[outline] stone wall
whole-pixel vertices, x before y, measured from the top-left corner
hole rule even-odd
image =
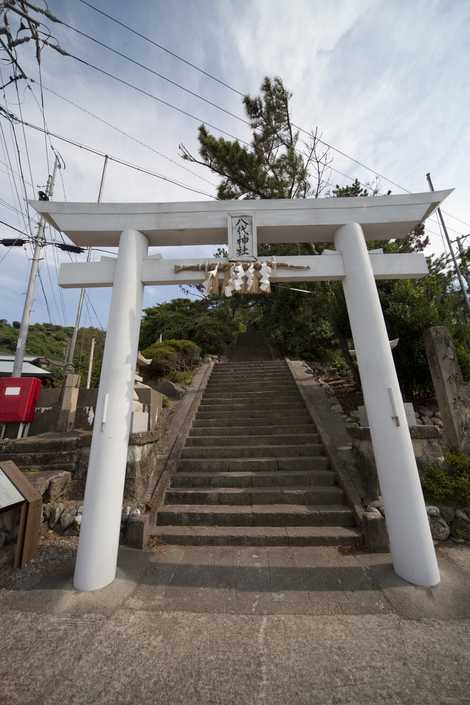
[[[46,433],[55,433],[58,429],[62,390],[58,388],[42,388],[37,401],[34,419],[30,427],[28,436],[36,436]],[[73,429],[89,431],[93,428],[98,389],[79,388],[77,406],[73,425]],[[163,398],[162,394],[151,388],[144,386],[136,386],[135,390],[139,401],[143,406],[142,411],[149,414],[149,423],[148,430],[152,431],[156,426],[158,417],[162,407]],[[18,431],[18,424],[8,424],[5,435],[6,438],[16,439]]]
[[[348,430],[352,440],[353,452],[367,492],[367,501],[376,500],[380,494],[378,480],[369,428],[354,426],[349,426]],[[418,466],[443,461],[445,449],[442,433],[436,425],[418,425],[410,429],[413,446]]]
[[[70,473],[71,481],[67,493],[71,497],[79,498],[83,496],[88,465],[91,440],[91,432],[80,431],[67,434],[50,435],[35,437],[31,436],[20,440],[10,439],[0,444],[0,460],[13,460],[21,470],[29,470],[39,474],[61,469]],[[125,487],[125,498],[146,498],[152,490],[155,480],[155,469],[160,466],[156,463],[158,434],[155,431],[130,435],[128,451],[128,458]]]

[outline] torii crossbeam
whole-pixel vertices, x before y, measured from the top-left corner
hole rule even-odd
[[[420,586],[436,586],[440,578],[404,407],[376,286],[375,279],[418,278],[428,273],[423,254],[369,254],[366,241],[404,238],[452,192],[446,191],[413,194],[355,198],[249,201],[227,201],[148,204],[32,202],[33,207],[57,229],[67,234],[77,246],[119,246],[118,258],[94,263],[62,264],[59,283],[65,287],[113,287],[112,299],[94,424],[74,585],[79,590],[97,590],[115,579],[133,394],[133,388],[144,285],[199,283],[207,277],[204,271],[175,271],[183,261],[148,256],[148,246],[228,244],[231,259],[257,262],[257,243],[292,243],[309,242],[334,243],[336,252],[308,257],[282,257],[282,262],[308,269],[273,268],[271,282],[296,282],[330,280],[342,281],[354,342],[388,528],[394,569],[399,576]],[[204,259],[183,260],[186,265],[205,263]],[[208,265],[221,260],[210,259]]]

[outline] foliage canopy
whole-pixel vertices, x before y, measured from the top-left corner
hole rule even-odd
[[[203,124],[199,129],[199,155],[195,156],[185,147],[181,146],[183,159],[205,166],[221,177],[217,194],[219,199],[256,198],[360,197],[377,195],[380,190],[378,182],[372,185],[355,180],[349,185],[332,185],[328,180],[331,176],[329,151],[315,128],[304,138],[293,125],[290,110],[292,96],[280,78],[265,77],[258,97],[245,96],[243,103],[252,135],[249,143],[215,137]],[[341,284],[332,282],[295,285],[309,293],[294,292],[286,285],[275,285],[270,297],[234,297],[230,302],[218,301],[184,302],[180,300],[147,310],[143,326],[143,340],[150,343],[162,331],[167,336],[188,337],[210,352],[220,352],[237,330],[231,324],[236,318],[259,326],[283,354],[334,364],[340,369],[349,368],[357,380],[356,364],[350,352],[353,346]],[[430,275],[420,280],[400,280],[380,282],[378,288],[390,339],[400,338],[394,355],[403,392],[410,397],[431,392],[432,386],[424,349],[423,333],[431,325],[446,325],[453,336],[465,379],[470,377],[470,328],[445,257],[429,257]],[[404,240],[369,243],[370,248],[383,247],[385,252],[422,251],[430,243],[421,225]],[[296,255],[322,252],[321,246],[300,243],[296,245],[265,245],[260,248],[260,255]]]

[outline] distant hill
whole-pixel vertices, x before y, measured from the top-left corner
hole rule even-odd
[[[26,350],[26,354],[35,355],[46,358],[52,363],[48,368],[53,374],[52,384],[59,385],[64,375],[63,367],[68,347],[73,331],[73,327],[66,327],[45,323],[32,324],[29,329]],[[92,386],[97,384],[99,377],[105,336],[104,332],[96,328],[80,328],[78,335],[74,358],[75,372],[81,375],[81,382],[85,385],[92,337],[96,339],[92,378]],[[0,352],[14,354],[18,336],[19,322],[8,323],[4,318],[0,323]]]

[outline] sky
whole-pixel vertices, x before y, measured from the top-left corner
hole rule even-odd
[[[470,3],[459,0],[331,0],[195,0],[91,0],[94,5],[235,88],[229,89],[101,15],[78,0],[48,0],[54,15],[239,116],[243,114],[240,92],[256,95],[265,76],[280,76],[292,94],[293,121],[308,130],[318,127],[325,141],[412,192],[427,191],[426,172],[431,172],[435,188],[456,188],[444,206],[451,237],[470,232],[470,128],[469,123]],[[198,193],[110,162],[105,177],[102,201],[193,201],[213,197],[219,178],[205,169],[182,161],[178,148],[180,142],[197,154],[197,127],[205,121],[242,139],[249,137],[248,126],[60,25],[48,23],[62,48],[196,116],[194,120],[97,72],[79,62],[46,49],[42,55],[45,118],[48,130],[164,175],[202,193]],[[51,142],[65,162],[55,186],[54,200],[96,201],[104,159],[52,138]],[[79,291],[58,289],[57,266],[68,257],[51,246],[46,248],[40,274],[49,308],[38,285],[31,321],[72,325]],[[10,124],[2,117],[0,140],[0,219],[23,230],[25,197]],[[12,321],[21,319],[31,254],[29,250],[0,247],[0,317]],[[38,186],[44,187],[53,153],[40,133],[15,128],[30,199]],[[29,122],[42,125],[38,68],[26,46],[22,55],[28,74],[37,83],[6,88],[0,103]],[[344,185],[356,177],[364,183],[373,181],[375,174],[333,150],[331,183]],[[106,326],[111,290],[91,289],[81,324]],[[150,306],[182,294],[177,287],[147,287],[143,305]],[[428,223],[432,252],[442,252],[443,243],[435,217]],[[161,248],[163,256],[198,256],[197,248]],[[404,192],[382,178],[378,184],[381,191]],[[14,232],[0,224],[1,237],[12,237]],[[9,168],[9,158],[15,173],[13,182]],[[120,130],[145,144],[138,144]],[[209,256],[207,247],[198,254]]]

